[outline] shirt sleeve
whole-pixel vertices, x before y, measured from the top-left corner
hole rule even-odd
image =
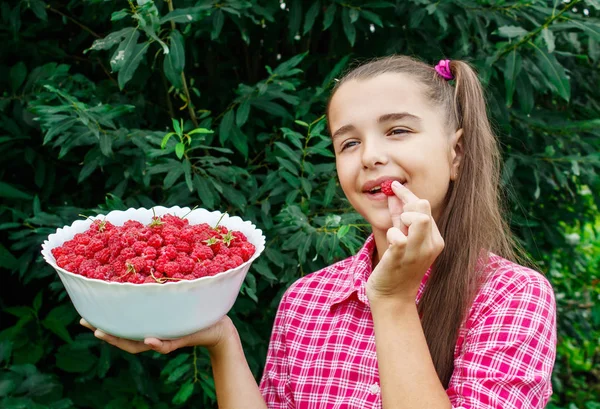
[[[287,361],[286,341],[285,334],[287,291],[282,298],[276,315],[268,349],[265,367],[260,385],[260,391],[269,409],[294,409],[294,405],[289,380],[289,375]]]
[[[535,279],[530,277],[513,286],[510,290],[502,292],[491,300],[468,330],[459,355],[455,360],[455,367],[447,392],[454,408],[469,409],[544,409],[552,393],[551,377],[556,351],[556,311],[554,294],[551,286],[543,276],[536,273]]]

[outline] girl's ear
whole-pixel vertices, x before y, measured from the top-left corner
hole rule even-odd
[[[462,135],[463,135],[463,129],[461,128],[456,131],[452,137],[450,145],[451,149],[450,153],[451,157],[450,156],[451,161],[450,176],[451,181],[455,181],[458,177],[460,169],[460,165],[462,161],[464,155]]]

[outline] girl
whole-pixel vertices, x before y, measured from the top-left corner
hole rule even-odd
[[[465,62],[444,60],[434,67],[402,55],[372,61],[349,72],[334,88],[327,110],[340,184],[351,205],[372,225],[372,233],[358,254],[298,280],[284,294],[277,313],[262,381],[258,388],[246,362],[237,332],[227,316],[211,328],[171,342],[148,338],[143,342],[118,339],[95,329],[96,336],[133,354],[151,349],[165,354],[183,346],[202,345],[209,348],[220,408],[382,408],[386,409],[431,408],[497,409],[545,407],[551,394],[551,378],[556,346],[555,300],[551,286],[541,274],[513,262],[511,239],[498,205],[499,151],[487,117],[482,88],[473,70]],[[393,195],[388,197],[381,189],[383,182],[392,180]]]

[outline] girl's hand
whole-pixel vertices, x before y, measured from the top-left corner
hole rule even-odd
[[[380,258],[379,262],[367,281],[366,292],[371,303],[386,299],[391,299],[410,302],[414,303],[421,282],[424,275],[444,248],[444,241],[431,214],[431,207],[429,202],[418,198],[408,189],[398,182],[392,182],[392,188],[395,194],[387,199],[393,227],[387,233],[388,248]]]
[[[94,331],[94,335],[98,338],[116,347],[133,354],[151,350],[164,354],[167,354],[179,348],[189,346],[204,346],[212,353],[230,336],[234,334],[236,330],[232,322],[228,316],[224,316],[221,320],[209,328],[201,330],[195,333],[173,340],[162,340],[155,338],[147,338],[143,341],[136,341],[117,337],[107,334],[100,330],[95,328],[82,318],[80,324]]]

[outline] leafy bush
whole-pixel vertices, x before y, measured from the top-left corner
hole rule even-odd
[[[268,240],[266,253],[253,265],[231,314],[239,330],[252,371],[260,376],[275,310],[282,292],[294,279],[356,252],[370,229],[344,198],[337,179],[323,112],[331,86],[354,59],[397,53],[416,55],[432,64],[444,56],[472,61],[486,85],[491,115],[505,151],[504,183],[510,207],[511,224],[522,243],[556,287],[559,312],[559,342],[552,408],[597,408],[600,400],[600,328],[598,219],[600,150],[599,47],[598,0],[545,1],[421,0],[373,1],[301,0],[280,1],[140,0],[136,2],[9,0],[0,5],[1,26],[0,99],[0,267],[7,270],[1,292],[0,373],[0,403],[4,408],[119,408],[216,407],[208,356],[199,347],[163,356],[151,353],[133,356],[101,343],[77,325],[78,317],[54,271],[40,260],[40,244],[48,234],[80,216],[133,207],[160,205],[198,206],[225,211],[251,220],[264,230]]]

